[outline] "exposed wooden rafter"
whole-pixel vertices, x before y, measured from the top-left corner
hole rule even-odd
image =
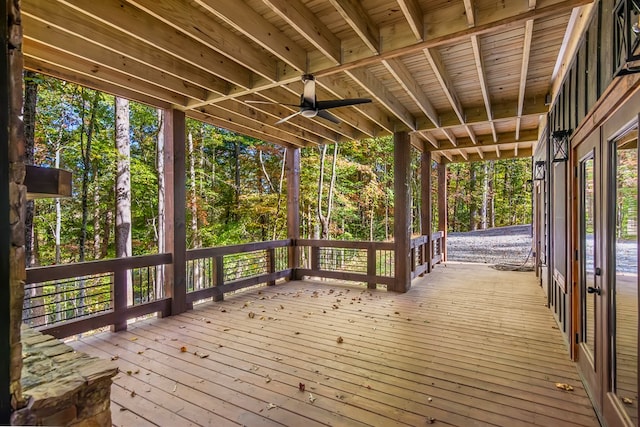
[[[488,121],[490,122],[492,133],[494,137],[494,141],[497,142],[497,138],[495,124],[493,120],[493,115],[489,91],[486,74],[484,71],[484,67],[482,57],[479,37],[476,35],[472,35],[471,41],[475,64],[482,94],[486,111]]]
[[[404,15],[417,41],[422,41],[424,38],[424,19],[422,11],[419,5],[416,0],[397,0],[398,4]]]
[[[465,14],[466,14],[467,22],[469,27],[473,27],[475,25],[476,17],[475,19],[474,1],[472,0],[464,0]]]
[[[516,139],[519,139],[521,124],[521,118],[524,105],[525,94],[531,47],[534,23],[533,19],[526,22],[524,34],[523,52],[523,56],[520,75],[518,102],[516,125]]]
[[[367,12],[363,8],[361,2],[356,0],[329,0],[343,18],[350,26],[360,38],[365,45],[375,54],[380,53],[380,38],[378,26],[372,21]]]

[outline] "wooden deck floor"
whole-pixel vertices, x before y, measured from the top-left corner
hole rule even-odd
[[[482,425],[521,426],[594,426],[599,425],[576,371],[532,273],[500,272],[483,265],[451,263],[414,282],[411,291],[402,295],[331,283],[293,282],[236,295],[221,303],[203,303],[192,311],[170,318],[149,320],[131,325],[128,332],[99,334],[71,343],[76,349],[107,358],[115,358],[120,370],[112,390],[113,424],[120,426],[286,425],[311,427],[316,425],[363,426]],[[573,385],[573,392],[556,389],[556,382]],[[305,383],[305,392],[299,390],[299,383]]]

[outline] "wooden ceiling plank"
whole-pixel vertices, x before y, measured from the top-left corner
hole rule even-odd
[[[267,134],[257,131],[253,128],[245,126],[232,122],[223,120],[218,117],[212,116],[196,110],[190,110],[186,112],[187,117],[221,128],[264,141],[287,147],[298,147],[300,146],[284,139],[278,138],[273,135]]]
[[[372,74],[365,70],[358,69],[356,70],[350,70],[346,72],[351,78],[359,84],[377,100],[381,104],[396,116],[402,122],[408,126],[410,130],[416,130],[416,120],[401,102],[390,93],[382,83],[375,78]]]
[[[227,82],[203,70],[188,63],[176,61],[175,57],[155,48],[149,46],[137,39],[130,37],[122,40],[120,32],[112,27],[101,22],[92,21],[76,14],[65,5],[47,1],[48,2],[23,2],[22,16],[29,16],[39,20],[54,28],[67,32],[79,38],[96,44],[105,49],[139,61],[154,69],[162,71],[218,94],[223,94],[227,92],[229,87]],[[112,42],[116,39],[120,39],[118,45]],[[31,30],[27,29],[26,33],[29,34]]]
[[[472,0],[464,0],[465,13],[467,18],[467,23],[469,27],[471,27],[475,26],[475,22],[476,20],[475,16],[474,1]]]
[[[277,63],[264,52],[257,49],[243,38],[229,31],[216,21],[209,18],[193,7],[184,7],[184,0],[126,0],[130,3],[171,27],[188,35],[203,44],[265,78],[273,81],[277,80]]]
[[[252,72],[237,63],[184,35],[137,8],[117,0],[72,0],[58,0],[63,3],[93,19],[112,26],[126,34],[120,38],[124,40],[128,37],[135,37],[172,55],[210,72],[234,84],[247,88],[252,85]],[[114,39],[111,43],[121,43]]]
[[[518,101],[517,114],[516,138],[518,137],[520,130],[520,118],[522,115],[524,105],[526,86],[530,55],[531,53],[531,46],[533,33],[534,21],[530,20],[525,23],[523,51],[523,58],[521,66]]]
[[[521,133],[519,140],[515,138],[515,132],[498,133],[498,143],[494,142],[492,135],[477,135],[478,141],[476,144],[469,138],[459,138],[456,145],[451,144],[449,140],[436,140],[437,146],[429,151],[447,150],[463,148],[486,147],[491,147],[497,145],[502,145],[518,143],[534,143],[538,141],[538,129],[531,129]],[[422,135],[427,135],[427,132],[422,132]]]
[[[532,156],[533,152],[531,148],[519,150],[517,155],[515,155],[514,150],[508,150],[502,151],[500,155],[498,155],[495,153],[484,153],[484,157],[481,157],[477,154],[473,153],[469,153],[468,160],[464,160],[463,156],[452,156],[451,154],[447,154],[454,159],[449,161],[452,163],[473,162],[493,160],[507,159],[520,158],[528,158]]]
[[[368,13],[364,9],[360,1],[356,0],[329,0],[334,7],[342,17],[356,33],[367,47],[376,55],[380,53],[380,43],[379,28],[371,19]]]
[[[397,0],[398,4],[410,27],[417,41],[422,41],[424,38],[424,18],[422,10],[416,0]]]
[[[287,141],[297,146],[309,146],[317,143],[314,141],[310,141],[297,134],[287,131],[288,127],[276,127],[272,124],[266,123],[251,116],[246,116],[233,110],[238,109],[232,104],[240,104],[234,101],[228,101],[224,107],[217,105],[211,105],[200,107],[198,111],[219,119],[224,123],[234,123],[267,135],[274,135],[276,138]]]
[[[415,43],[409,43],[400,47],[350,61],[335,67],[325,68],[316,68],[312,66],[310,71],[318,77],[340,73],[350,69],[360,68],[376,64],[385,59],[414,54],[425,49],[429,49],[441,46],[450,45],[466,41],[473,35],[495,34],[518,25],[523,25],[528,19],[543,19],[572,11],[576,7],[592,3],[592,0],[549,0],[544,7],[538,7],[534,10],[526,10],[526,4],[520,12],[515,12],[496,18],[492,15],[481,23],[476,22],[474,27],[459,30],[447,23],[443,23],[444,28],[451,27],[451,30],[440,30],[441,35],[436,37],[428,38],[421,42]]]
[[[465,120],[462,106],[457,95],[453,89],[454,87],[447,73],[439,51],[436,49],[424,49],[424,53],[445,95],[457,116],[461,124],[465,124]]]
[[[400,59],[394,58],[395,59],[384,60],[382,61],[387,69],[428,118],[432,121],[435,126],[439,128],[439,118],[437,112],[428,99],[428,98],[414,78],[412,74]]]
[[[51,65],[60,67],[72,72],[95,78],[116,86],[120,86],[132,91],[143,93],[152,98],[156,98],[168,103],[180,106],[185,107],[188,99],[184,96],[168,90],[148,83],[142,80],[125,75],[107,68],[96,63],[85,60],[41,44],[42,43],[25,38],[23,44],[25,55],[41,60]]]
[[[343,114],[347,114],[351,111],[359,113],[365,119],[357,119],[351,118],[349,123],[371,137],[375,137],[379,134],[379,130],[376,126],[390,133],[394,132],[394,120],[376,104],[372,103],[360,104],[349,108],[337,110]],[[329,96],[344,99],[361,97],[361,94],[355,91],[355,85],[347,84],[343,81],[338,81],[335,75],[323,78],[316,78],[316,88],[327,92]]]
[[[475,64],[480,84],[480,88],[482,93],[486,111],[488,120],[491,121],[494,135],[495,137],[495,126],[493,123],[493,115],[489,91],[487,80],[481,53],[479,37],[475,35],[471,37],[471,41]]]
[[[299,46],[272,24],[256,12],[242,0],[194,0],[208,11],[222,20],[286,63],[302,72],[307,72],[307,52]]]
[[[66,33],[54,27],[49,26],[26,14],[22,16],[22,23],[29,28],[29,33],[24,38],[55,49],[59,46],[66,46],[64,52],[74,56],[110,69],[145,81],[150,84],[160,86],[166,89],[194,99],[203,100],[207,98],[207,91],[166,73],[162,73],[139,62],[107,50]]]
[[[341,42],[320,20],[317,16],[313,13],[299,0],[262,0],[269,7],[316,48],[337,65],[341,63]]]
[[[30,70],[57,78],[68,82],[72,82],[80,85],[134,101],[158,108],[171,108],[172,104],[165,101],[131,89],[118,86],[112,84],[89,76],[59,67],[28,55],[24,55],[24,67]]]

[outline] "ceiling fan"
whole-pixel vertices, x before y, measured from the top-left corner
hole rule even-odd
[[[317,116],[334,123],[339,124],[340,120],[325,110],[341,107],[367,103],[371,102],[371,99],[366,98],[346,99],[340,99],[321,101],[317,101],[316,96],[315,79],[313,75],[309,74],[302,75],[302,81],[304,85],[303,93],[301,95],[299,105],[266,101],[248,100],[245,102],[255,104],[272,104],[299,107],[298,111],[276,122],[276,124],[281,124],[298,115],[301,115],[308,118],[312,118]]]

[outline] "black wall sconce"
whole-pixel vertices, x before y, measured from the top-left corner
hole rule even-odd
[[[618,76],[621,75],[640,72],[640,0],[619,0],[615,3],[613,18],[614,18],[613,37],[613,57],[614,74]]]
[[[553,132],[551,136],[552,143],[553,149],[553,162],[567,162],[569,155],[569,138],[571,134],[572,130],[559,130]]]
[[[545,178],[546,161],[542,160],[540,161],[536,161],[534,165],[533,178],[533,180],[538,181],[546,179]]]

